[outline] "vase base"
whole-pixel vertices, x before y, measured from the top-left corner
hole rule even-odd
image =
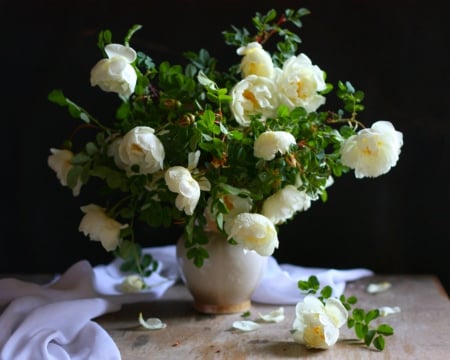
[[[241,312],[249,310],[251,307],[251,301],[247,300],[240,303],[234,304],[209,304],[201,303],[197,301],[194,301],[193,308],[199,312],[207,314],[228,314]]]

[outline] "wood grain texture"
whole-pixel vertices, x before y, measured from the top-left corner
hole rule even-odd
[[[386,337],[386,349],[382,352],[368,349],[354,341],[355,337],[353,332],[344,326],[341,331],[340,341],[329,350],[309,350],[293,341],[290,332],[295,315],[295,310],[293,305],[284,306],[286,319],[279,323],[263,323],[257,331],[243,333],[232,329],[232,323],[236,320],[242,320],[240,314],[220,315],[204,315],[193,310],[191,296],[183,285],[177,285],[169,290],[163,299],[151,302],[127,305],[119,312],[106,315],[96,319],[109,333],[118,345],[124,360],[157,359],[295,359],[307,357],[317,359],[343,359],[347,360],[358,359],[430,359],[437,360],[450,358],[450,304],[448,296],[434,276],[428,275],[396,275],[394,276],[375,276],[348,284],[345,292],[347,296],[354,295],[358,297],[358,305],[366,310],[383,306],[400,306],[401,312],[378,320],[394,326],[395,336]],[[143,313],[144,318],[157,317],[167,324],[167,328],[160,330],[145,330],[140,327],[137,320],[139,312]],[[374,295],[365,291],[368,284],[388,281],[393,285],[388,291]],[[257,319],[258,312],[266,313],[276,309],[278,305],[254,304],[252,306],[250,319]]]

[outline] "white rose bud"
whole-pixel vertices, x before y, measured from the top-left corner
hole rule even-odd
[[[386,173],[397,163],[403,142],[403,134],[395,129],[391,123],[387,121],[378,121],[373,124],[371,128],[363,129],[356,134],[345,140],[340,151],[342,163],[347,166],[355,170],[355,178],[372,177],[376,177]]]
[[[292,109],[298,107],[302,107],[308,112],[312,112],[325,103],[325,97],[316,93],[326,89],[326,85],[322,70],[317,66],[312,64],[311,60],[304,54],[297,55],[297,57],[293,56],[286,61],[283,66],[282,73],[277,78],[277,87],[280,98],[280,102]]]
[[[156,135],[154,135],[154,129],[146,126],[138,126],[129,131],[120,142],[118,146],[118,154],[121,164],[124,164],[127,168],[129,174],[131,174],[131,168],[134,164],[139,166],[139,174],[152,174],[162,169],[165,156],[165,151],[163,145]]]
[[[237,52],[240,55],[244,55],[240,65],[241,72],[243,77],[246,77],[250,75],[256,75],[271,78],[274,72],[274,68],[271,56],[268,52],[264,50],[260,43],[256,42],[251,42],[245,46],[238,49]]]
[[[261,115],[260,121],[264,122],[269,117],[275,116],[278,105],[277,93],[275,83],[269,78],[254,75],[250,75],[236,84],[231,91],[232,100],[231,107],[235,120],[242,126],[248,127],[251,122],[251,116],[259,114]]]
[[[296,212],[307,210],[311,205],[311,198],[303,191],[299,191],[294,185],[288,185],[269,197],[264,201],[261,213],[275,224],[281,224],[293,217]]]
[[[273,254],[275,248],[278,248],[279,243],[277,233],[274,224],[266,217],[260,214],[254,213],[240,213],[225,224],[225,229],[228,234],[229,239],[233,238],[237,242],[243,245],[243,247],[250,250],[254,250],[262,256],[269,256]]]
[[[289,150],[291,146],[296,144],[296,141],[293,135],[287,132],[283,131],[266,131],[259,136],[256,140],[254,144],[254,156],[265,160],[269,161],[274,159],[277,153],[286,154]]]
[[[131,64],[136,58],[136,53],[134,49],[120,44],[110,44],[105,46],[105,51],[109,59],[103,59],[96,63],[96,64],[91,71],[90,81],[92,86],[98,85],[103,91],[117,93],[122,96],[127,98],[134,92],[137,80],[137,75],[135,70]]]
[[[184,211],[188,215],[192,215],[196,207],[200,197],[200,185],[192,176],[189,170],[180,166],[175,166],[168,169],[165,174],[165,181],[170,191],[177,193],[179,193],[175,201],[175,205],[179,211]]]
[[[331,298],[327,299],[325,305],[313,295],[306,295],[304,300],[296,305],[296,318],[293,325],[293,337],[295,342],[303,344],[309,348],[323,349],[327,349],[336,343],[339,337],[339,328],[343,326],[347,321],[348,313],[342,303],[337,299]]]
[[[79,231],[84,233],[85,236],[89,236],[92,241],[100,241],[106,251],[114,251],[120,242],[120,230],[126,228],[127,224],[124,225],[107,216],[103,208],[94,204],[89,204],[80,208],[85,214],[80,223],[79,227]]]
[[[57,177],[63,186],[67,186],[67,179],[69,171],[72,167],[71,160],[74,155],[71,151],[67,150],[63,150],[51,148],[50,150],[52,154],[48,158],[48,164],[51,169],[56,172]],[[78,196],[80,192],[82,184],[80,179],[77,179],[77,184],[72,190],[73,196]]]

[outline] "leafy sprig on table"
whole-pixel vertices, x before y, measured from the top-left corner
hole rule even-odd
[[[368,348],[372,345],[378,350],[382,351],[385,347],[385,336],[390,336],[394,334],[394,330],[389,324],[383,324],[375,325],[371,323],[381,315],[378,309],[365,310],[355,306],[358,300],[355,296],[346,297],[343,293],[339,298],[339,299],[348,312],[347,326],[349,329],[353,328],[358,339],[360,339]],[[329,286],[325,286],[321,288],[320,283],[317,277],[313,275],[306,280],[302,280],[298,281],[298,287],[304,293],[316,295],[319,300],[323,302],[332,296],[333,289]]]

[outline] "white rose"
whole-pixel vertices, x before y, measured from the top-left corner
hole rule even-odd
[[[296,318],[293,324],[293,337],[296,342],[305,345],[310,348],[326,349],[335,344],[339,337],[339,328],[346,323],[348,317],[348,313],[342,303],[337,299],[330,298],[326,300],[325,305],[313,295],[306,295],[304,300],[296,305]]]
[[[231,91],[232,100],[231,105],[231,109],[236,120],[241,126],[249,126],[251,122],[251,116],[254,115],[261,114],[260,121],[264,122],[266,118],[275,116],[278,105],[275,83],[269,78],[253,75],[249,75],[249,76],[237,83]]]
[[[259,136],[256,140],[254,144],[254,157],[261,158],[267,161],[274,159],[277,153],[286,154],[289,150],[291,146],[296,144],[296,141],[293,135],[287,132],[283,131],[266,131]]]
[[[129,174],[131,174],[131,168],[134,164],[139,166],[139,174],[151,174],[163,169],[163,162],[165,155],[164,147],[156,135],[154,135],[154,129],[146,126],[138,126],[129,131],[120,142],[118,146],[118,155],[121,163],[125,165]]]
[[[311,205],[311,198],[303,191],[299,191],[294,185],[288,185],[269,197],[264,201],[261,213],[275,224],[281,224],[292,217],[297,212],[307,210]]]
[[[252,42],[244,46],[239,48],[236,52],[240,55],[244,55],[240,65],[241,72],[243,77],[246,77],[250,75],[256,75],[270,78],[273,76],[274,68],[271,56],[268,52],[264,50],[260,43],[256,42]]]
[[[237,242],[243,245],[245,249],[254,250],[262,256],[269,256],[273,254],[275,248],[278,248],[279,243],[276,229],[273,223],[266,217],[260,214],[254,213],[240,213],[228,222],[226,224],[226,230],[229,239],[233,238]]]
[[[57,177],[63,186],[67,186],[67,180],[68,174],[73,165],[71,164],[71,160],[74,155],[71,151],[67,150],[63,150],[51,148],[50,150],[52,154],[48,158],[48,164],[51,169],[56,172]],[[77,179],[77,184],[72,190],[73,196],[78,196],[80,192],[82,184],[80,179]]]
[[[363,129],[356,134],[345,140],[340,151],[342,163],[347,166],[354,169],[356,178],[371,177],[376,177],[386,173],[397,163],[403,142],[403,134],[395,129],[391,123],[387,121],[378,121],[373,124],[371,128]]]
[[[114,92],[124,97],[128,97],[134,92],[137,80],[137,75],[135,70],[131,64],[136,58],[136,54],[135,50],[129,47],[118,44],[110,44],[104,47],[108,58],[109,59],[103,59],[96,63],[96,64],[91,71],[90,81],[92,86],[98,85],[103,91],[110,92]]]
[[[282,73],[277,78],[277,87],[280,99],[280,102],[292,109],[296,107],[303,107],[308,112],[312,112],[325,103],[325,97],[316,93],[326,89],[326,85],[322,71],[317,65],[313,65],[310,59],[305,54],[301,54],[296,57],[294,55],[283,63]]]
[[[194,179],[193,179],[189,170],[180,166],[175,166],[168,169],[165,174],[165,181],[170,191],[177,193],[178,195],[175,201],[175,204],[178,210],[183,211],[188,215],[192,215],[196,207],[200,197],[200,184]]]
[[[92,241],[100,241],[106,251],[114,251],[120,242],[120,230],[126,228],[128,225],[121,224],[112,218],[108,217],[105,212],[104,209],[97,205],[92,204],[81,207],[81,209],[85,214],[80,223],[79,227],[79,231],[84,233],[85,236],[89,236]]]

